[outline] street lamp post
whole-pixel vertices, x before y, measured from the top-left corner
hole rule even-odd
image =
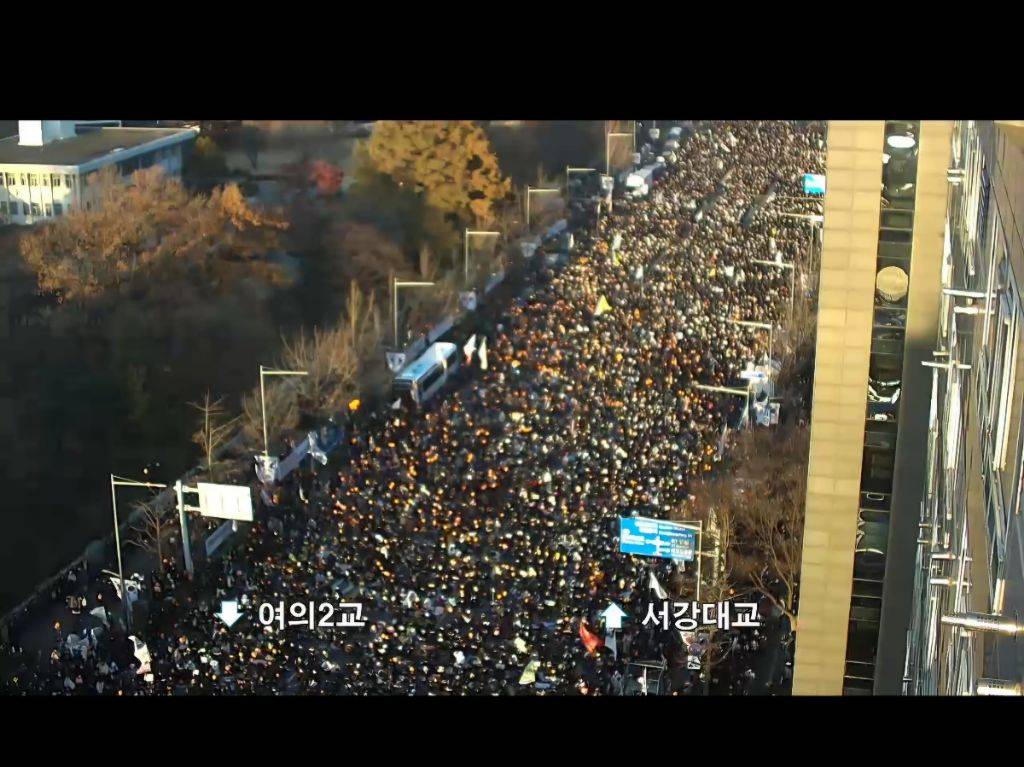
[[[526,186],[525,207],[525,217],[526,229],[529,234],[530,228],[530,202],[532,194],[554,193],[559,194],[561,190],[557,189],[547,188],[533,188],[528,185]]]
[[[731,324],[765,330],[769,331],[769,369],[773,358],[773,344],[774,324],[755,321],[730,319],[728,320]]]
[[[612,137],[629,137],[632,141],[632,151],[635,155],[636,145],[636,141],[635,132],[628,133],[620,132],[608,132],[606,135],[606,175],[610,175],[610,145]]]
[[[741,389],[737,387],[726,387],[709,385],[694,383],[693,387],[701,390],[722,393],[727,393],[746,398],[746,403],[745,418],[747,422],[747,428],[750,429],[750,417],[749,413],[750,403],[750,388],[749,383],[746,389]]]
[[[395,348],[398,349],[399,345],[398,332],[398,310],[397,305],[398,289],[404,287],[431,287],[435,285],[435,281],[400,281],[396,278],[392,277],[392,306],[393,328],[393,335]]]
[[[795,264],[791,262],[784,262],[780,260],[754,259],[750,259],[752,263],[790,270],[790,316],[792,319],[795,305]]]
[[[469,282],[469,236],[485,236],[500,237],[502,232],[494,231],[476,231],[466,228],[464,231],[464,282],[467,286]]]
[[[598,173],[597,169],[593,168],[576,167],[566,166],[566,197],[569,198],[569,189],[570,175],[573,173]]]
[[[274,369],[265,367],[261,364],[259,367],[262,423],[264,447],[264,461],[266,465],[269,460],[269,448],[267,422],[265,403],[265,386],[264,377],[269,375],[276,376],[304,376],[308,375],[308,371],[295,371]]]
[[[166,488],[167,484],[137,481],[119,477],[111,473],[110,479],[115,541],[118,569],[118,576],[120,580],[121,599],[125,622],[126,630],[131,630],[131,610],[123,568],[118,515],[117,508],[116,488],[120,486],[127,487],[141,487],[151,489],[161,489]]]

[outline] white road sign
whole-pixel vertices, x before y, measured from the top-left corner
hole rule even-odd
[[[200,511],[203,516],[252,522],[253,518],[253,512],[250,488],[246,486],[227,485],[197,482]]]

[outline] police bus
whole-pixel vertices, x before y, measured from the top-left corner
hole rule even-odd
[[[460,358],[458,347],[452,342],[436,342],[431,345],[419,358],[405,368],[394,378],[392,387],[393,397],[421,405],[428,401],[444,384],[459,366]]]

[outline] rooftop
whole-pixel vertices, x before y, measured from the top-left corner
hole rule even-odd
[[[56,141],[40,146],[20,146],[17,134],[0,140],[0,163],[17,164],[65,165],[81,165],[108,155],[117,149],[131,149],[155,141],[179,135],[192,135],[191,131],[179,129],[149,128],[103,128],[82,133],[74,137]]]

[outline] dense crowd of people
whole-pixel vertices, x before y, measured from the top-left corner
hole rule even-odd
[[[340,694],[614,694],[627,690],[640,662],[666,665],[665,689],[698,690],[677,632],[642,626],[652,574],[674,597],[692,598],[693,570],[670,561],[619,554],[618,516],[663,516],[687,503],[693,478],[713,469],[724,422],[744,400],[696,388],[693,383],[736,387],[740,371],[767,351],[765,334],[734,320],[782,323],[790,303],[790,275],[752,259],[795,260],[807,243],[803,222],[764,214],[745,227],[742,216],[760,196],[800,197],[802,173],[823,171],[822,132],[784,121],[698,124],[645,198],[614,200],[614,213],[576,231],[573,251],[564,267],[540,265],[532,292],[515,300],[493,328],[485,371],[476,359],[462,367],[450,389],[420,409],[384,409],[349,435],[342,467],[301,476],[278,490],[279,504],[260,511],[244,543],[193,580],[178,573],[173,562],[144,589],[149,616],[137,632],[152,658],[146,670],[120,632],[96,632],[71,648],[63,632],[47,665],[23,653],[2,682],[7,690],[41,694],[335,693]],[[323,629],[260,624],[258,604],[361,602],[364,627]],[[601,646],[600,613],[613,601],[629,616],[612,646]],[[240,599],[245,618],[230,628],[215,617],[222,599]]]

